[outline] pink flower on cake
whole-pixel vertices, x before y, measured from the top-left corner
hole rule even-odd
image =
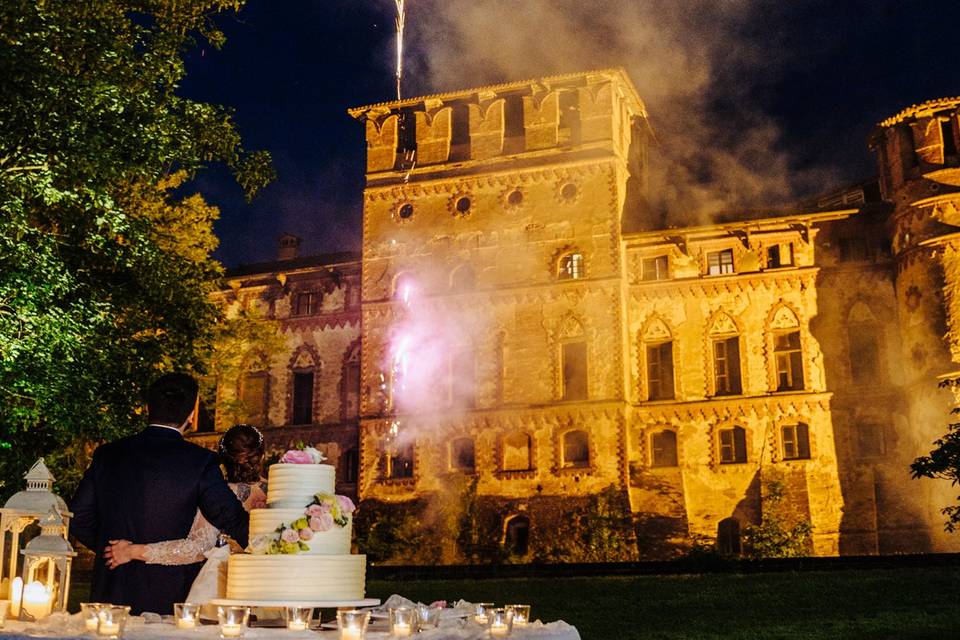
[[[355,505],[349,497],[342,495],[337,495],[336,498],[339,504],[339,506],[342,512],[349,515],[355,510]]]
[[[334,521],[332,516],[329,512],[322,515],[310,518],[309,527],[311,530],[319,532],[326,531],[332,528]]]
[[[284,542],[293,543],[300,541],[300,534],[295,530],[291,528],[287,528],[282,531],[281,538]]]
[[[281,457],[280,462],[287,464],[314,464],[313,459],[308,452],[300,450],[289,450]]]
[[[311,540],[314,536],[313,530],[308,527],[303,529],[299,530],[299,538],[303,541],[307,541]]]
[[[325,512],[321,505],[315,504],[311,504],[306,510],[305,512],[308,516],[315,517],[322,515]]]

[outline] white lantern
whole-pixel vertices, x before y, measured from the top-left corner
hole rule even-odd
[[[10,590],[11,581],[20,574],[18,570],[21,549],[28,541],[25,537],[25,530],[35,523],[39,522],[50,514],[52,508],[61,517],[62,537],[65,541],[68,533],[69,520],[72,515],[63,499],[51,492],[51,487],[54,479],[41,457],[25,475],[26,489],[13,495],[0,510],[0,598],[13,599]]]
[[[28,542],[21,553],[24,557],[22,576],[24,588],[21,600],[20,620],[37,620],[54,611],[66,611],[69,589],[72,558],[76,555],[65,536],[64,520],[54,508],[48,514],[41,522],[41,534]]]

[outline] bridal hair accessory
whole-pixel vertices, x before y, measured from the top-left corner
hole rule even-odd
[[[264,437],[261,431],[253,425],[245,423],[241,423],[231,427],[231,430],[238,427],[243,427],[251,429],[256,433],[258,440],[258,447],[263,447],[264,443]],[[222,454],[226,454],[224,447],[224,439],[229,431],[228,431],[222,435],[218,443],[218,451]]]

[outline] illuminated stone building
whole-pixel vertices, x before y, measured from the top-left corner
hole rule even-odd
[[[940,508],[954,498],[931,481],[911,481],[908,466],[945,430],[949,398],[937,390],[937,378],[954,372],[960,359],[954,280],[960,211],[957,100],[941,100],[909,109],[880,125],[872,142],[880,157],[880,181],[849,188],[787,214],[746,215],[704,226],[652,230],[643,215],[649,131],[645,106],[623,70],[607,70],[491,86],[350,109],[366,129],[367,167],[361,256],[281,261],[233,272],[226,298],[256,297],[281,324],[289,352],[274,355],[270,371],[250,373],[229,392],[244,395],[275,442],[304,437],[329,444],[344,466],[341,490],[356,491],[362,506],[398,528],[403,513],[432,530],[403,561],[458,562],[479,557],[468,548],[494,549],[510,560],[667,558],[703,542],[736,553],[744,527],[760,522],[772,480],[784,488],[787,520],[812,524],[811,554],[884,553],[956,549],[942,531]],[[571,521],[588,522],[600,496],[633,517],[625,545],[589,550],[563,545]],[[302,402],[308,371],[312,412],[303,427]],[[398,536],[373,531],[383,523],[370,523],[364,542]],[[298,301],[315,290],[316,307]]]

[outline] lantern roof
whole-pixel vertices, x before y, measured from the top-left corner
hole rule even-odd
[[[51,509],[47,515],[40,521],[41,533],[27,543],[21,553],[25,555],[56,557],[70,557],[76,555],[72,547],[66,539],[64,533],[64,522],[62,517],[56,509]]]
[[[60,513],[69,516],[70,512],[64,500],[51,492],[52,483],[54,479],[42,457],[25,473],[26,489],[15,494],[5,503],[4,510],[13,510],[41,516],[54,509]]]

